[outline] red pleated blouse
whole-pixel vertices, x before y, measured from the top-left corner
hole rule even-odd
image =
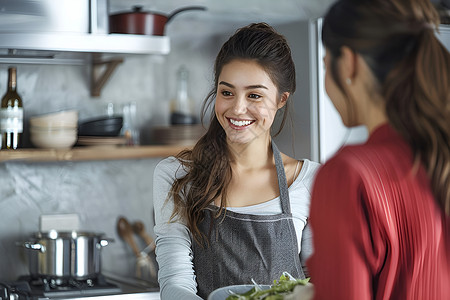
[[[398,299],[403,300],[450,300],[450,218],[445,216],[432,194],[428,177],[422,165],[415,171],[413,167],[413,156],[409,146],[387,123],[374,130],[365,144],[344,147],[319,169],[313,189],[311,202],[310,221],[313,234],[314,253],[307,263],[310,271],[311,279],[315,286],[315,300],[329,299],[334,300]]]

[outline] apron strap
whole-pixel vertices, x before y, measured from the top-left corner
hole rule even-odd
[[[277,173],[278,182],[280,194],[280,200],[283,214],[284,213],[291,213],[289,197],[287,182],[284,167],[279,149],[278,148],[272,140],[272,147]]]

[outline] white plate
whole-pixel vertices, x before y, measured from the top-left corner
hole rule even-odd
[[[127,141],[127,140],[124,136],[110,137],[88,136],[78,136],[77,145],[84,146],[112,146],[125,145]]]
[[[252,284],[248,285],[235,285],[219,288],[215,290],[208,296],[207,300],[225,300],[228,296],[233,295],[229,292],[231,291],[238,294],[245,293],[252,289],[255,286]],[[268,285],[260,285],[260,286],[263,290],[268,289],[272,286]]]

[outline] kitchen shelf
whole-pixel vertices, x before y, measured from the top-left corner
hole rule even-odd
[[[70,149],[28,149],[6,150],[0,150],[0,162],[16,161],[39,162],[74,161],[112,160],[135,159],[165,157],[175,155],[181,151],[193,147],[190,145],[151,145],[147,146],[99,146],[77,147]]]
[[[103,34],[81,33],[30,33],[2,32],[0,35],[0,48],[5,49],[13,49],[39,51],[47,51],[85,53],[103,53],[126,54],[159,54],[164,55],[170,52],[170,38],[166,36],[132,35],[133,34]],[[30,60],[31,62],[36,63],[36,60]],[[27,63],[26,58],[22,62]]]

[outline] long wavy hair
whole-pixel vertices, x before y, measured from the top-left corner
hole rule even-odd
[[[234,60],[239,59],[257,62],[267,73],[277,88],[279,99],[284,92],[289,92],[291,96],[295,92],[296,86],[295,67],[291,55],[291,50],[284,36],[276,32],[272,27],[265,23],[255,23],[239,29],[224,43],[215,60],[214,73],[214,86],[203,102],[201,113],[202,121],[208,112],[212,112],[207,132],[201,137],[192,150],[184,150],[176,156],[180,162],[183,169],[187,171],[185,176],[174,181],[169,195],[173,197],[174,209],[171,220],[179,218],[185,221],[194,239],[200,244],[207,241],[207,236],[199,230],[198,225],[203,219],[206,208],[216,199],[220,199],[220,206],[216,218],[221,214],[226,203],[228,187],[232,177],[232,172],[230,164],[230,153],[227,145],[225,132],[218,121],[214,112],[214,101],[216,97],[219,76],[224,66]],[[290,96],[284,108],[278,110],[276,118],[281,120],[278,130],[272,134],[275,136],[281,132],[289,115]]]
[[[338,77],[337,60],[341,54],[341,47],[346,46],[362,56],[372,71],[378,82],[378,87],[383,98],[386,111],[389,122],[406,140],[412,148],[416,164],[422,162],[427,171],[435,198],[446,215],[450,215],[450,54],[435,35],[439,25],[439,15],[429,0],[341,0],[332,6],[324,19],[322,31],[322,41],[331,54],[330,72],[332,77],[343,92],[343,78]]]

